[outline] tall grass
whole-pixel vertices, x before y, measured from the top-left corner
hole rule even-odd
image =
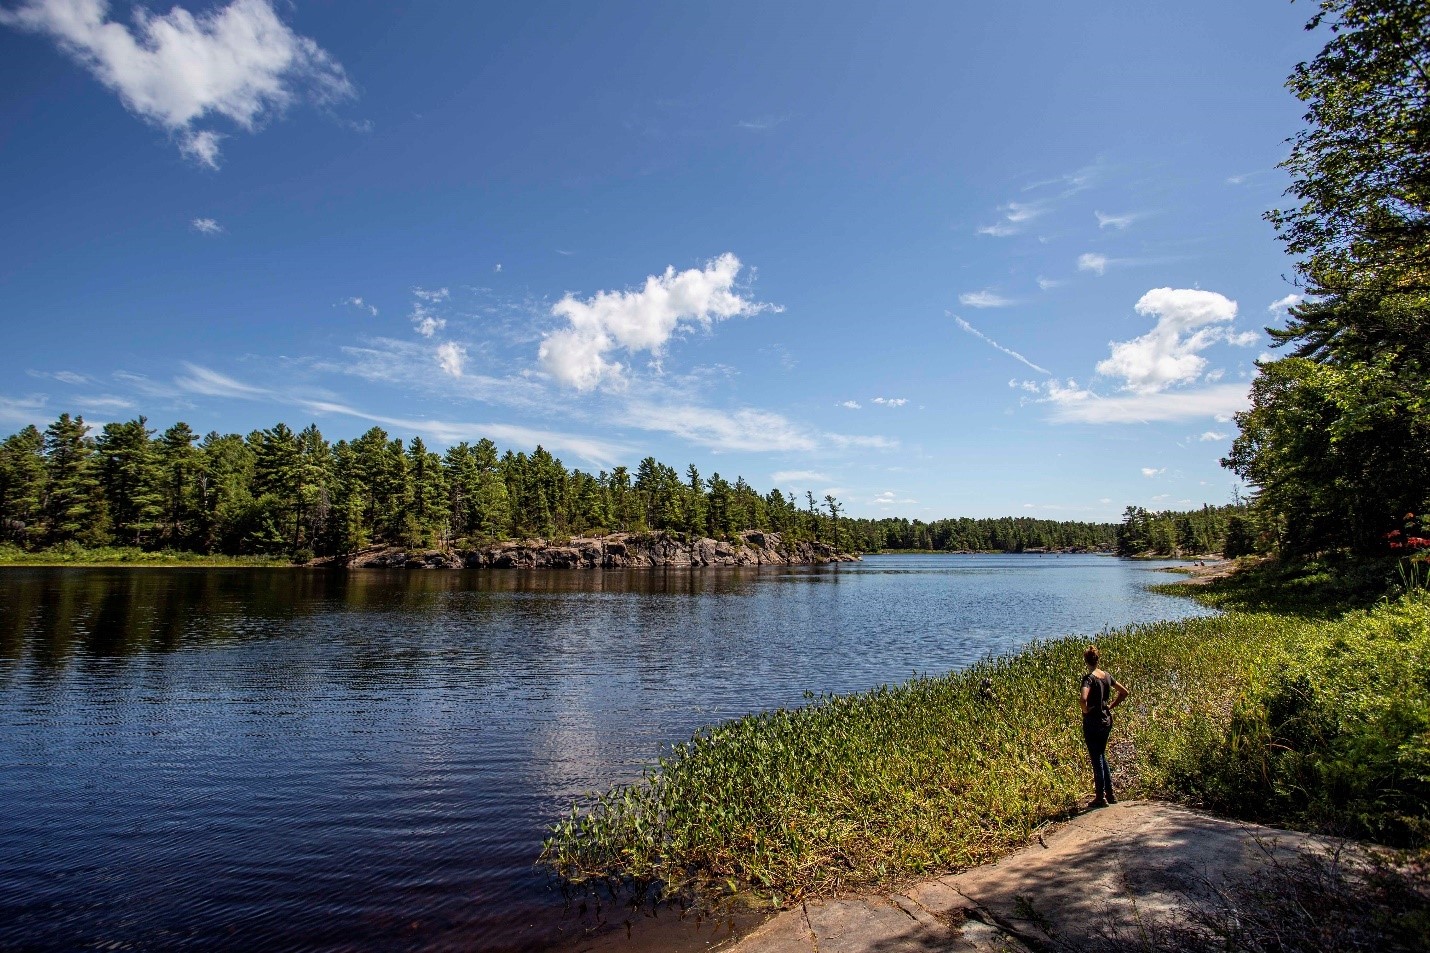
[[[673,749],[638,781],[580,801],[550,832],[541,860],[570,882],[620,882],[709,900],[734,893],[772,903],[880,886],[928,873],[982,863],[1028,841],[1040,825],[1071,811],[1092,794],[1076,703],[1084,639],[1037,642],[1017,655],[988,659],[967,670],[852,695],[813,698],[806,707],[757,713],[701,731]],[[1412,843],[1424,841],[1430,767],[1430,597],[1414,594],[1334,621],[1287,612],[1231,612],[1219,617],[1132,627],[1098,637],[1107,667],[1134,692],[1119,714],[1111,757],[1120,794],[1188,797],[1233,813],[1339,829]],[[1284,699],[1303,696],[1310,685],[1316,701],[1288,709]],[[1304,723],[1313,726],[1291,739],[1286,728]]]
[[[133,547],[106,546],[98,547],[86,547],[73,543],[65,543],[44,550],[28,551],[9,544],[0,544],[0,565],[61,566],[260,566],[264,567],[293,565],[290,560],[264,556],[235,556],[171,550],[151,551]]]
[[[568,879],[617,878],[661,884],[667,892],[752,893],[776,902],[856,889],[933,871],[978,864],[1028,840],[1039,825],[1071,810],[1092,794],[1076,701],[1085,641],[1065,639],[1035,644],[1017,655],[986,660],[967,670],[849,696],[816,698],[805,708],[758,713],[705,730],[674,749],[640,780],[579,803],[553,830],[543,852],[544,861]],[[1228,721],[1233,693],[1249,684],[1255,671],[1307,630],[1305,622],[1263,614],[1139,626],[1100,637],[1108,667],[1134,690],[1133,699],[1120,711],[1113,759],[1125,792],[1145,792],[1161,784],[1173,765],[1185,760],[1183,736],[1195,725]]]

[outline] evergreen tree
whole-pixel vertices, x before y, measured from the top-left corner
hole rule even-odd
[[[80,417],[72,418],[66,412],[46,429],[44,436],[47,494],[44,507],[48,543],[73,541],[88,545],[98,545],[108,541],[108,516],[95,462],[93,442],[88,436],[89,428]]]
[[[41,520],[46,488],[46,463],[44,455],[44,436],[31,424],[0,443],[0,539],[23,545],[38,541],[42,534]]]

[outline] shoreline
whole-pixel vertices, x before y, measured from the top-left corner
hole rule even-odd
[[[759,713],[708,728],[661,763],[664,816],[648,841],[653,819],[643,811],[641,784],[619,786],[557,824],[543,861],[562,875],[598,879],[621,871],[638,881],[705,883],[699,903],[759,905],[765,908],[723,939],[731,950],[884,949],[876,944],[831,946],[813,918],[813,909],[855,903],[860,918],[876,918],[892,903],[905,930],[920,917],[900,901],[916,883],[981,874],[1043,843],[1055,826],[1097,815],[1083,810],[1088,779],[1061,704],[1072,692],[1048,666],[1080,655],[1082,640],[1073,638],[1037,645],[962,672],[815,703],[801,710]],[[1330,632],[1285,603],[1278,608],[1228,604],[1229,589],[1209,586],[1253,567],[1224,559],[1211,565],[1168,569],[1190,577],[1155,589],[1224,610],[1219,616],[1121,629],[1099,638],[1118,673],[1136,687],[1132,707],[1121,718],[1111,757],[1118,793],[1179,810],[1177,804],[1206,804],[1208,822],[1242,827],[1234,800],[1222,804],[1206,793],[1226,781],[1255,788],[1236,765],[1219,767],[1215,755],[1233,713],[1229,698],[1204,698],[1187,708],[1183,685],[1203,679],[1208,646],[1237,647],[1214,667],[1230,692],[1257,699],[1272,690],[1268,673],[1321,664],[1314,659],[1336,639],[1380,638],[1423,616],[1430,602],[1416,597],[1366,613],[1345,608]],[[710,949],[693,936],[677,948],[666,934],[643,940],[642,916],[586,937],[583,950]],[[725,807],[740,818],[723,831],[684,805],[685,772],[731,790]],[[746,843],[742,834],[772,810],[800,830],[805,842],[786,848],[765,838]],[[929,712],[944,698],[968,694],[992,703],[1009,729],[982,739],[977,702]],[[937,766],[949,753],[927,738],[936,734],[960,736],[964,750],[981,752],[963,774]],[[875,748],[830,749],[830,737],[860,732],[875,716],[882,723]],[[826,751],[834,772],[800,774],[801,753],[809,746]],[[1258,820],[1279,827],[1313,823],[1291,808],[1265,808]],[[891,756],[920,746],[910,772],[882,770]],[[883,799],[861,800],[846,785],[867,778]],[[660,844],[670,836],[698,845],[687,855],[667,853]],[[845,833],[825,840],[804,836],[810,827],[842,827]],[[781,744],[788,752],[776,761],[747,751]],[[1254,573],[1237,581],[1272,595],[1271,584]],[[926,838],[928,829],[961,826],[963,834]],[[700,857],[726,857],[722,872],[708,871]],[[914,711],[916,732],[898,729],[906,709]],[[739,876],[740,889],[727,891],[716,878]],[[630,939],[602,940],[603,933],[624,927]],[[783,778],[778,791],[752,778]],[[751,887],[744,870],[756,870],[763,886]],[[739,866],[750,850],[760,867]],[[829,870],[806,872],[811,857]],[[1008,773],[1012,787],[986,779]],[[1020,667],[1038,671],[1030,680],[1018,674]],[[573,826],[583,816],[596,822],[590,827]],[[833,867],[819,857],[842,856]],[[833,721],[833,735],[818,724]]]

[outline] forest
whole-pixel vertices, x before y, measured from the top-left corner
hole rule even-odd
[[[314,424],[296,432],[283,423],[244,435],[211,433],[201,437],[182,421],[157,434],[143,417],[106,425],[92,438],[83,419],[64,414],[43,431],[30,425],[0,443],[0,532],[9,543],[28,549],[74,543],[84,546],[115,545],[209,553],[283,555],[299,560],[354,551],[373,545],[456,548],[510,538],[556,538],[624,531],[663,530],[722,538],[745,528],[781,532],[797,538],[827,537],[841,510],[833,497],[821,502],[808,493],[803,504],[776,489],[761,495],[741,477],[731,482],[715,472],[705,478],[692,464],[683,474],[648,457],[632,473],[623,466],[595,475],[566,467],[545,449],[501,453],[491,440],[457,443],[439,455],[417,437],[406,443],[375,427],[353,440],[328,441]]]
[[[1147,555],[1186,557],[1219,554],[1232,558],[1266,551],[1269,541],[1246,504],[1239,501],[1225,506],[1204,505],[1200,510],[1177,511],[1150,511],[1138,506],[1127,506],[1122,523],[1115,529],[1115,551],[1122,556]]]
[[[846,551],[921,550],[1022,552],[1027,549],[1112,550],[1116,526],[1024,518],[919,520],[840,518],[844,507],[833,497],[799,499],[776,488],[762,494],[743,479],[701,474],[693,464],[682,473],[647,456],[633,473],[621,465],[594,475],[569,468],[540,446],[530,453],[502,451],[490,440],[458,443],[439,455],[417,437],[406,443],[375,427],[352,441],[329,442],[314,424],[297,431],[282,423],[244,435],[211,433],[201,437],[183,421],[157,433],[144,417],[104,425],[96,436],[82,418],[63,414],[45,429],[28,426],[0,442],[0,541],[29,550],[70,544],[87,547],[114,545],[210,554],[282,556],[299,561],[381,545],[461,548],[514,538],[556,539],[621,531],[665,531],[723,539],[743,530],[774,531],[797,539],[820,539]]]

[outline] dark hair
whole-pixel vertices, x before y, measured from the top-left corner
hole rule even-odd
[[[1100,657],[1099,649],[1094,645],[1090,645],[1086,650],[1084,654],[1085,661],[1090,666],[1097,667]]]

